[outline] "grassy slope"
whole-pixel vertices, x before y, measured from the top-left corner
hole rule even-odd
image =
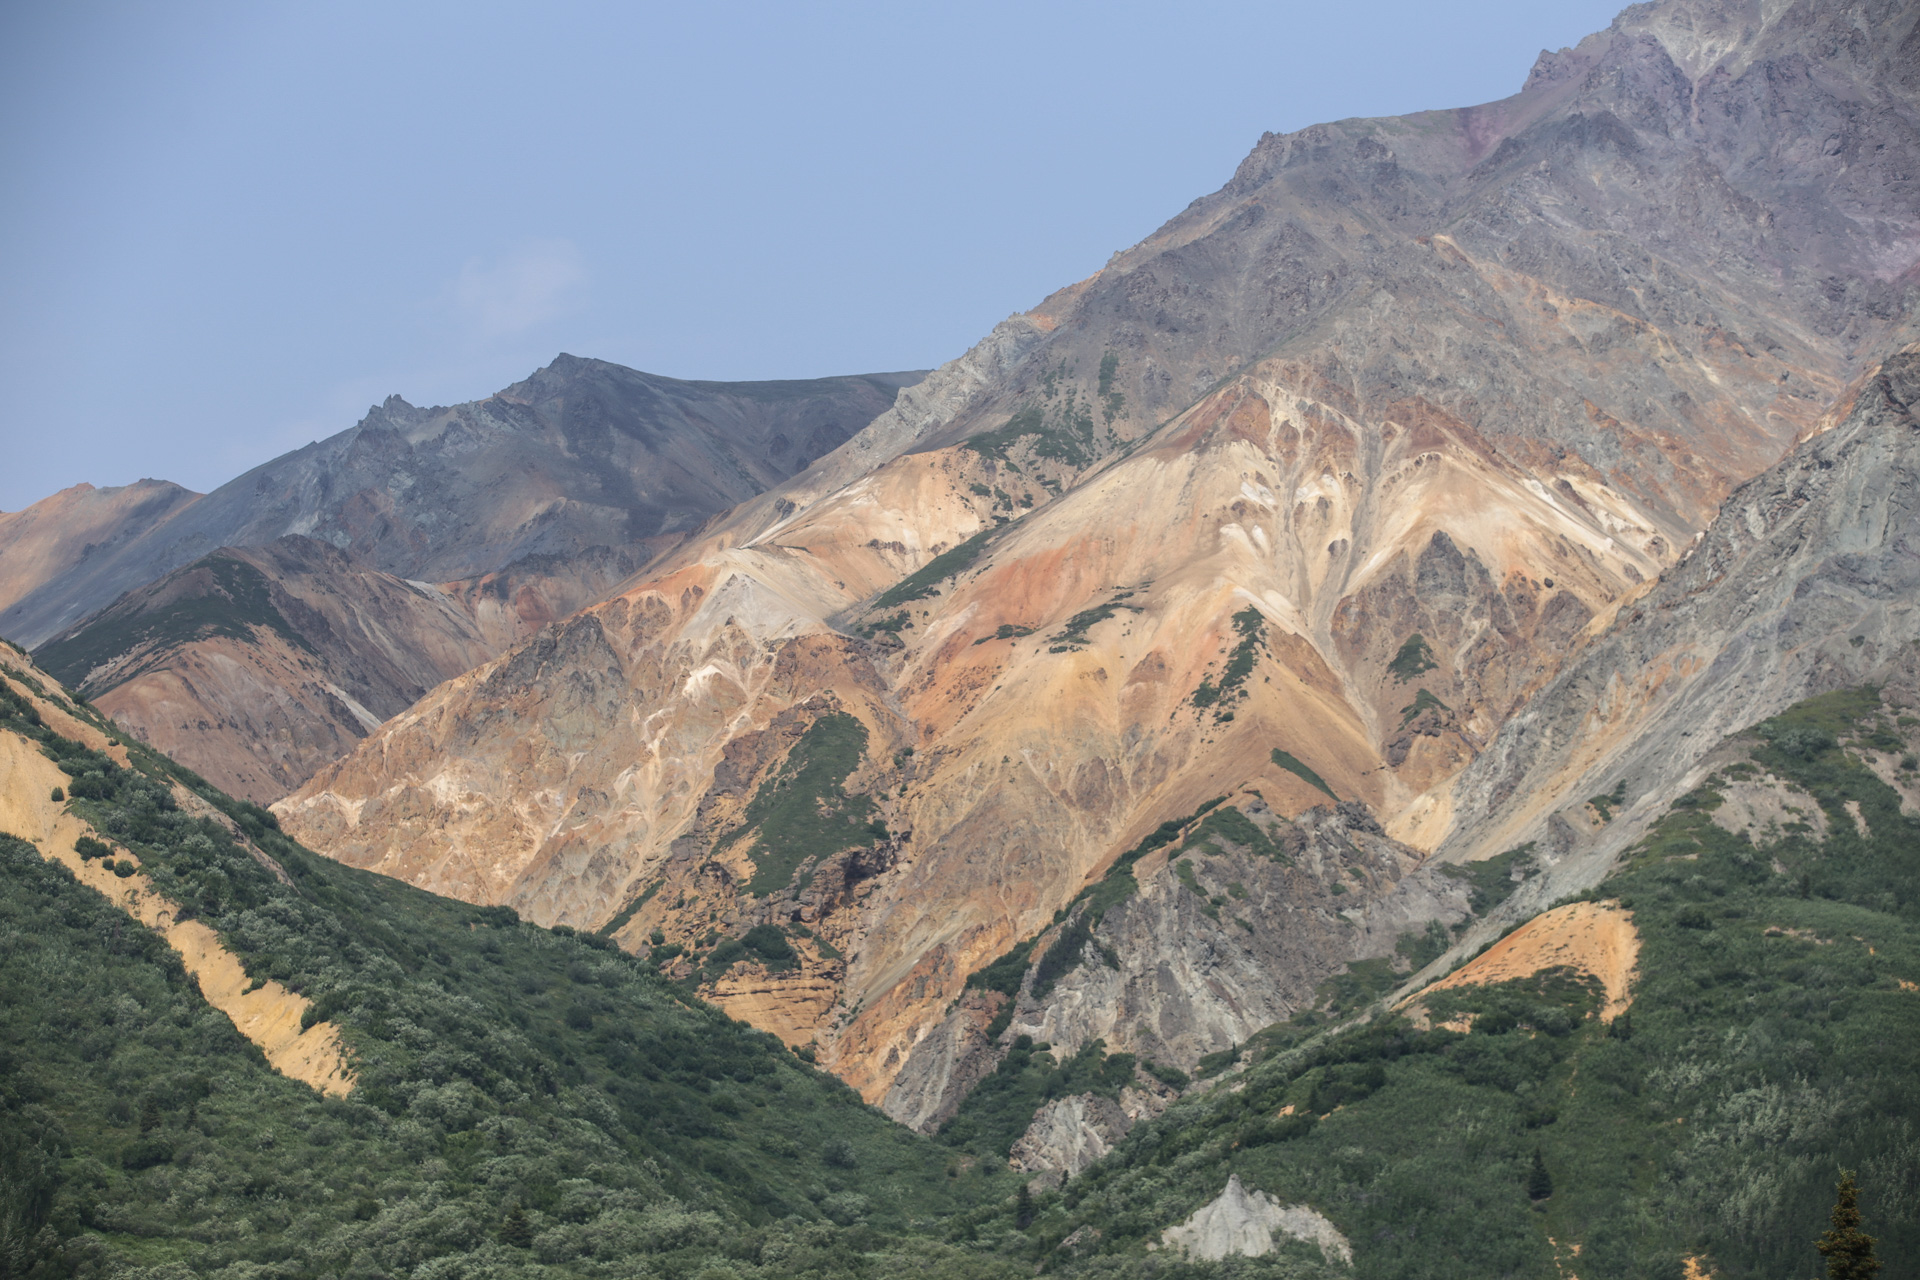
[[[276,976],[315,1000],[356,1054],[360,1083],[350,1098],[327,1100],[271,1071],[255,1048],[203,1002],[167,947],[20,841],[0,841],[0,1041],[8,1056],[0,1075],[0,1228],[15,1252],[0,1274],[28,1274],[19,1258],[34,1255],[45,1274],[91,1273],[113,1260],[182,1267],[178,1274],[397,1274],[628,1274],[636,1256],[667,1274],[695,1274],[700,1260],[731,1255],[746,1275],[766,1248],[842,1257],[820,1274],[847,1274],[863,1255],[945,1248],[900,1242],[895,1235],[1008,1191],[1006,1174],[954,1164],[952,1153],[892,1125],[833,1078],[800,1064],[773,1039],[683,996],[641,962],[597,939],[522,925],[507,910],[474,908],[312,856],[274,829],[269,815],[211,792],[294,879],[284,887],[213,822],[186,818],[156,781],[54,737],[3,703],[0,727],[39,738],[90,796],[76,802],[101,829],[136,852],[159,887],[216,927],[256,977]],[[524,1249],[500,1238],[516,1207],[528,1223]]]
[[[1682,1276],[1685,1256],[1701,1254],[1724,1280],[1817,1274],[1811,1241],[1824,1228],[1838,1169],[1859,1169],[1868,1231],[1879,1236],[1885,1278],[1920,1276],[1920,994],[1904,984],[1920,981],[1920,831],[1842,740],[1899,749],[1872,691],[1815,698],[1748,736],[1753,769],[1796,781],[1824,805],[1833,834],[1823,844],[1796,832],[1762,850],[1712,824],[1715,780],[1680,801],[1596,896],[1629,904],[1643,941],[1634,1006],[1624,1022],[1601,1025],[1594,991],[1564,974],[1434,997],[1435,1018],[1476,1011],[1473,1032],[1419,1031],[1397,1016],[1321,1038],[1276,1027],[1264,1062],[1138,1129],[1115,1155],[1042,1203],[1027,1232],[991,1208],[974,1216],[975,1235],[1073,1271],[1057,1243],[1074,1231],[1100,1231],[1098,1250],[1145,1264],[1144,1244],[1220,1191],[1229,1170],[1286,1202],[1306,1202],[1326,1213],[1352,1240],[1359,1277],[1560,1277],[1562,1264],[1584,1279]],[[1536,1150],[1553,1180],[1553,1195],[1534,1203],[1526,1185]],[[1273,1274],[1312,1274],[1310,1262],[1275,1260]],[[1871,834],[1858,835],[1847,802],[1857,803]]]
[[[7,728],[39,736],[89,793],[77,803],[179,899],[194,904],[260,976],[277,975],[318,1000],[359,1056],[360,1089],[331,1101],[277,1075],[197,994],[165,947],[22,844],[0,841],[0,1046],[0,1273],[164,1276],[647,1275],[686,1277],[1031,1275],[1304,1277],[1332,1274],[1307,1246],[1205,1268],[1145,1250],[1160,1231],[1218,1193],[1229,1169],[1284,1201],[1314,1204],[1350,1237],[1359,1277],[1554,1277],[1679,1276],[1684,1255],[1701,1252],[1724,1278],[1811,1274],[1836,1169],[1855,1166],[1889,1278],[1915,1275],[1920,1248],[1920,996],[1900,984],[1920,980],[1920,847],[1892,792],[1860,765],[1845,741],[1898,743],[1873,696],[1854,694],[1806,703],[1751,736],[1752,767],[1796,780],[1829,811],[1829,839],[1792,832],[1763,851],[1711,824],[1715,780],[1679,803],[1601,892],[1631,905],[1644,942],[1636,1000],[1626,1022],[1601,1026],[1590,987],[1563,975],[1433,997],[1436,1016],[1476,1012],[1473,1032],[1417,1031],[1397,1017],[1330,1035],[1283,1025],[1249,1049],[1250,1069],[1139,1128],[1114,1156],[1038,1204],[1023,1229],[993,1156],[1006,1125],[983,1104],[1112,1085],[1096,1050],[1058,1074],[1031,1060],[982,1090],[974,1140],[943,1147],[898,1130],[762,1036],[677,993],[642,964],[584,938],[530,926],[316,858],[284,839],[262,812],[211,793],[287,869],[297,887],[284,888],[214,826],[172,812],[158,787],[46,734],[4,706]],[[1527,1180],[1536,1151],[1553,1179],[1553,1195],[1533,1202]]]

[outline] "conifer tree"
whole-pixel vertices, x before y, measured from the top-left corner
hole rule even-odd
[[[1550,1174],[1545,1165],[1541,1151],[1536,1147],[1526,1184],[1527,1191],[1531,1199],[1537,1202],[1551,1197],[1553,1193],[1553,1182]]]
[[[516,1204],[505,1217],[500,1233],[501,1242],[509,1246],[524,1249],[531,1247],[533,1234],[523,1208]]]
[[[1827,1262],[1829,1280],[1870,1280],[1882,1267],[1874,1253],[1875,1238],[1867,1235],[1859,1228],[1863,1218],[1857,1206],[1858,1193],[1854,1173],[1844,1170],[1836,1189],[1837,1196],[1831,1217],[1831,1228],[1817,1239],[1816,1247]]]
[[[1031,1193],[1027,1184],[1023,1182],[1017,1189],[1015,1212],[1016,1228],[1023,1231],[1031,1224],[1034,1217],[1034,1208]]]

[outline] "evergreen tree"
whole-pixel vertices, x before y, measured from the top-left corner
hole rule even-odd
[[[1527,1193],[1534,1202],[1543,1201],[1553,1195],[1553,1182],[1544,1162],[1542,1152],[1536,1147],[1526,1182]]]
[[[1030,1225],[1034,1217],[1034,1208],[1031,1193],[1027,1184],[1023,1182],[1016,1192],[1015,1220],[1017,1229],[1024,1230]]]
[[[1875,1238],[1865,1234],[1860,1228],[1862,1217],[1857,1205],[1858,1191],[1852,1171],[1844,1171],[1836,1188],[1837,1196],[1831,1217],[1831,1228],[1816,1240],[1816,1248],[1827,1261],[1829,1280],[1870,1280],[1882,1267],[1874,1253]]]
[[[506,1216],[500,1231],[500,1238],[503,1243],[509,1246],[522,1249],[531,1248],[533,1232],[522,1207],[516,1204]]]

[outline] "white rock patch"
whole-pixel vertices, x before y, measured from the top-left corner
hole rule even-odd
[[[1232,1175],[1220,1196],[1195,1212],[1187,1221],[1162,1231],[1162,1244],[1197,1260],[1218,1261],[1230,1255],[1259,1256],[1272,1252],[1276,1236],[1286,1236],[1317,1244],[1326,1260],[1352,1264],[1350,1244],[1325,1216],[1304,1205],[1281,1205],[1262,1191],[1247,1192],[1237,1175]]]

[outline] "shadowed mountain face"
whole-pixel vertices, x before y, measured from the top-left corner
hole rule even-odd
[[[1443,896],[1401,910],[1394,886],[1459,824],[1453,782],[1511,717],[1695,541],[1728,494],[1792,449],[1913,308],[1920,251],[1915,13],[1899,6],[1676,1],[1631,9],[1608,31],[1541,61],[1518,96],[1484,107],[1330,125],[1263,139],[1227,186],[902,395],[893,410],[789,482],[741,506],[627,590],[434,693],[277,808],[314,847],[464,898],[511,902],[539,918],[611,925],[630,947],[665,937],[663,959],[735,1012],[796,1042],[812,1039],[864,1095],[918,1120],[953,1104],[939,1025],[971,974],[1070,915],[1143,838],[1219,796],[1270,814],[1270,843],[1331,797],[1371,809],[1385,844],[1332,841],[1374,878],[1324,946],[1345,961],[1392,953],[1393,931],[1362,922],[1375,903],[1407,925],[1450,919]],[[1105,913],[1112,937],[1156,938],[1177,970],[1273,974],[1278,987],[1196,1002],[1154,985],[1152,957],[1116,955],[1112,982],[1061,982],[1076,1010],[1020,1005],[1024,1024],[1187,1060],[1310,998],[1319,963],[1263,964],[1283,940],[1229,927],[1205,944],[1139,906]],[[792,964],[760,965],[725,939],[788,920],[811,930]],[[1267,871],[1236,882],[1275,911],[1318,904],[1332,886]],[[1144,900],[1181,903],[1161,867]]]
[[[596,549],[547,566],[536,556],[483,578],[438,586],[385,574],[316,539],[291,535],[259,548],[222,548],[130,593],[40,648],[46,668],[139,738],[169,753],[230,793],[264,804],[285,794],[440,682],[462,674],[549,621],[597,600],[638,566],[636,558]]]
[[[49,598],[57,597],[69,581],[84,580],[126,543],[136,540],[203,496],[169,482],[144,480],[131,485],[101,488],[81,483],[51,496],[22,511],[0,514],[0,610],[9,615],[28,597],[45,590]]]
[[[121,525],[88,538],[96,547],[4,604],[0,632],[32,648],[132,589],[223,546],[262,546],[290,533],[317,538],[384,572],[433,582],[479,577],[531,555],[569,556],[595,546],[633,553],[658,551],[714,515],[778,483],[867,424],[921,375],[911,373],[764,383],[689,382],[650,375],[608,363],[563,355],[529,378],[487,399],[449,408],[420,409],[392,396],[353,428],[256,468],[205,496],[173,502],[155,519],[149,502],[128,510]],[[38,507],[6,518],[0,536],[32,524]],[[10,538],[0,557],[20,557]]]

